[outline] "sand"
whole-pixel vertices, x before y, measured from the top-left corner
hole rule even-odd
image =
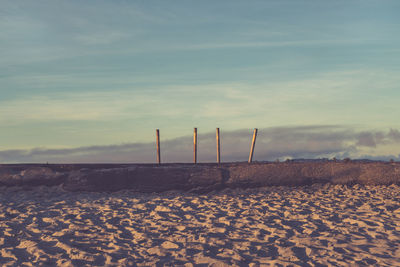
[[[270,187],[255,189],[231,189],[205,194],[195,194],[174,191],[148,194],[125,190],[111,193],[99,192],[66,192],[60,187],[35,187],[25,191],[18,187],[0,187],[0,266],[33,266],[44,265],[75,266],[127,266],[138,265],[197,266],[311,266],[330,265],[340,266],[357,265],[400,266],[400,189],[399,185],[383,186],[362,186],[330,185],[326,184],[300,187]]]

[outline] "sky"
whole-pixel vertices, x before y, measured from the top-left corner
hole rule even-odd
[[[221,128],[223,161],[247,160],[253,127],[259,129],[254,160],[273,160],[277,158],[299,158],[342,157],[384,159],[399,159],[400,151],[400,1],[355,0],[337,1],[284,0],[274,1],[193,1],[187,0],[165,1],[73,1],[18,1],[0,0],[0,162],[154,162],[155,129],[160,128],[163,160],[173,162],[191,162],[193,126],[199,130],[199,159],[204,162],[215,161],[215,127]]]

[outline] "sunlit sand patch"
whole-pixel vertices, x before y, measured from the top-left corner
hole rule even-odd
[[[197,264],[221,266],[265,265],[273,264],[305,266],[318,264],[329,265],[364,265],[395,266],[400,264],[400,187],[396,185],[386,186],[374,186],[315,185],[303,187],[273,187],[254,189],[228,189],[203,195],[199,195],[174,191],[157,194],[144,194],[127,190],[111,193],[87,192],[66,192],[60,187],[39,187],[27,191],[20,188],[0,188],[0,264],[4,266],[11,265],[36,265],[40,264],[59,265],[109,265],[119,266],[164,264],[172,266],[181,265],[191,266]]]

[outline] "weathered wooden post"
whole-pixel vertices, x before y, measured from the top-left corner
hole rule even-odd
[[[156,140],[157,156],[157,160],[158,164],[161,164],[160,148],[160,138],[159,129],[156,129]]]
[[[220,164],[220,133],[219,128],[216,128],[216,137],[217,153],[217,163]]]
[[[253,134],[252,142],[249,156],[248,163],[251,163],[252,161],[255,145],[257,134],[258,129],[256,128],[255,127]]]
[[[193,141],[194,147],[194,153],[193,158],[194,164],[197,164],[197,128],[194,128],[194,137]]]

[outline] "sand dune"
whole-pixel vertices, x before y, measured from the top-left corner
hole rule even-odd
[[[24,264],[34,266],[41,264],[68,266],[95,265],[99,266],[162,265],[240,266],[285,265],[305,266],[332,265],[340,266],[351,265],[400,266],[400,186],[377,186],[313,185],[304,187],[275,187],[241,190],[228,189],[203,195],[178,192],[170,192],[147,194],[127,190],[112,193],[88,192],[68,192],[59,187],[36,187],[28,191],[15,187],[0,187],[0,264],[4,266]]]

